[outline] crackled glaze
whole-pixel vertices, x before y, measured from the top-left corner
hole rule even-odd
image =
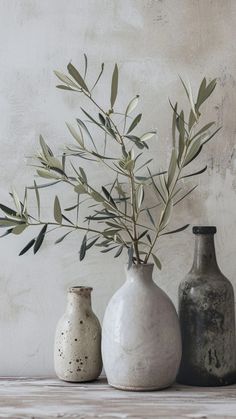
[[[105,371],[110,385],[121,389],[132,390],[151,390],[160,389],[170,386],[175,380],[181,357],[181,344],[179,324],[176,311],[170,299],[152,280],[153,265],[136,265],[127,271],[127,280],[112,298],[106,310],[103,324],[102,343],[102,352]]]
[[[101,328],[98,320],[91,308],[91,294],[92,288],[86,287],[71,287],[68,292],[68,299],[67,310],[59,322],[57,327],[55,340],[54,355],[54,363],[57,376],[62,380],[74,382],[81,382],[95,380],[100,374],[102,369],[101,350]]]

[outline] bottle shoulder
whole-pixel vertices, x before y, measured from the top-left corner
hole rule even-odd
[[[216,272],[201,273],[191,270],[184,278],[179,285],[179,294],[183,293],[187,294],[192,293],[197,290],[202,292],[211,294],[213,292],[224,293],[226,292],[234,295],[233,287],[229,279],[224,276],[220,270],[214,271]]]

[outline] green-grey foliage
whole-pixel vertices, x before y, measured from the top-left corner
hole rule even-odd
[[[56,244],[60,243],[74,231],[82,231],[84,234],[78,247],[79,259],[84,260],[88,250],[95,246],[103,253],[112,252],[115,258],[119,257],[125,249],[128,253],[128,265],[146,263],[152,258],[156,266],[161,270],[161,263],[156,254],[156,246],[160,237],[185,230],[189,224],[168,229],[174,208],[195,189],[196,185],[186,191],[183,187],[183,180],[206,172],[207,167],[193,171],[189,170],[191,163],[196,159],[206,143],[213,138],[220,128],[212,129],[215,122],[208,122],[204,126],[200,126],[202,106],[216,87],[216,79],[208,83],[205,77],[201,83],[195,101],[191,89],[181,80],[189,105],[187,112],[179,104],[170,102],[172,110],[172,148],[168,167],[164,170],[160,170],[155,159],[156,171],[152,172],[149,166],[153,161],[152,154],[149,150],[150,142],[156,135],[156,131],[151,129],[146,132],[139,133],[139,125],[143,117],[141,113],[135,113],[140,101],[139,95],[133,96],[122,113],[117,104],[119,81],[119,71],[116,63],[111,78],[109,107],[105,108],[98,103],[94,91],[99,82],[104,70],[104,63],[95,81],[91,82],[87,76],[88,62],[85,54],[85,65],[83,73],[69,63],[67,67],[68,75],[55,70],[56,77],[60,80],[59,89],[85,96],[94,107],[92,115],[81,107],[81,116],[73,123],[67,123],[68,132],[73,141],[72,145],[67,144],[61,158],[56,156],[40,134],[40,150],[36,157],[36,172],[39,178],[50,180],[43,183],[35,182],[33,186],[26,187],[23,202],[19,198],[14,188],[11,193],[14,209],[0,203],[0,208],[4,215],[0,220],[0,227],[7,228],[2,237],[11,234],[20,234],[27,228],[39,226],[39,231],[19,254],[22,255],[32,248],[35,254],[43,243],[45,235],[49,233],[48,227],[66,229],[66,233],[57,239]],[[59,183],[63,183],[73,190],[75,199],[62,209],[58,196],[54,196],[54,212],[52,220],[41,220],[41,189],[53,186]],[[82,166],[84,160],[89,161],[92,170],[94,164],[98,163],[111,173],[108,183],[97,188],[90,182],[89,175]],[[28,191],[33,189],[36,201],[38,214],[29,214],[27,202]],[[147,203],[146,192],[152,188],[155,201],[150,208]],[[88,214],[85,219],[80,220],[80,205],[87,205]]]

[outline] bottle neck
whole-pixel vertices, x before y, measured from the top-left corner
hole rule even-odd
[[[68,293],[67,302],[67,311],[70,313],[81,313],[88,312],[92,310],[91,305],[91,293],[89,292],[73,292],[69,291]]]
[[[194,259],[192,269],[192,271],[204,274],[210,271],[215,271],[219,270],[216,258],[214,239],[214,234],[196,234],[195,239],[195,244]]]
[[[142,264],[138,265],[134,265],[129,269],[126,270],[127,283],[128,282],[137,282],[142,283],[153,282],[152,276],[153,270],[153,264]]]

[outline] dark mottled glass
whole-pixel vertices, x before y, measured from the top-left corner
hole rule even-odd
[[[179,313],[183,347],[182,359],[177,381],[183,384],[202,386],[214,386],[231,384],[236,382],[236,356],[235,323],[234,296],[233,288],[230,282],[221,272],[218,266],[215,253],[214,238],[216,231],[216,227],[201,227],[197,226],[192,229],[195,236],[195,245],[194,260],[192,268],[189,273],[181,283],[179,287]]]

